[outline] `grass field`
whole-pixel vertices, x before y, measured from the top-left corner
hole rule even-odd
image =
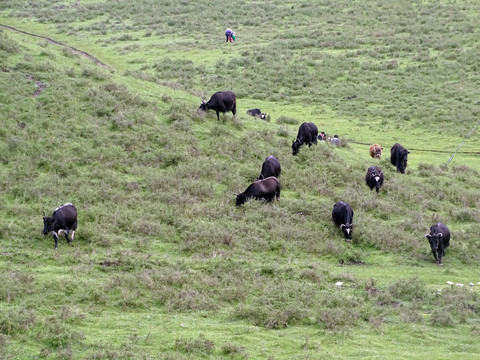
[[[60,1],[11,2],[0,3],[0,358],[5,359],[426,359],[480,359],[480,316],[479,232],[480,228],[479,129],[478,18],[480,4],[473,1],[384,2],[380,1],[239,1],[227,8],[219,1]],[[282,200],[270,204],[252,200],[237,209],[234,194],[243,191],[259,174],[263,160],[272,153],[282,164]],[[67,202],[75,203],[79,213],[79,226],[72,246],[62,237],[55,252],[52,236],[42,237],[42,215]],[[311,121],[329,135],[338,134],[343,142],[339,148],[323,141],[292,156],[291,145],[303,121]],[[228,113],[217,122],[214,112],[198,113],[200,102],[221,89],[237,93],[237,116]],[[448,225],[453,235],[442,266],[436,265],[424,235],[438,220]],[[355,211],[353,239],[348,244],[331,220],[331,210],[335,201],[348,201]],[[410,150],[406,175],[397,173],[389,160],[390,147],[397,141]],[[369,190],[364,180],[367,167],[378,164],[386,178],[379,195]],[[370,158],[367,148],[374,142],[386,148],[380,161]],[[245,110],[257,107],[269,114],[269,122],[247,116]],[[236,43],[225,43],[225,27],[237,31]]]

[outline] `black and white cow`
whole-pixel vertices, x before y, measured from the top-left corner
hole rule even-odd
[[[206,111],[211,109],[216,111],[217,121],[219,121],[219,114],[220,112],[224,113],[228,111],[232,111],[232,113],[235,117],[236,111],[236,97],[234,92],[230,91],[223,91],[221,92],[217,92],[211,96],[210,100],[206,104],[202,99],[202,103],[199,107],[200,110]]]
[[[352,236],[353,228],[353,217],[354,213],[352,208],[347,202],[340,201],[335,204],[332,211],[332,219],[335,225],[339,227],[343,231],[346,241],[350,240]]]
[[[384,175],[380,168],[376,166],[372,166],[368,168],[365,179],[367,185],[372,191],[374,187],[375,189],[378,194],[379,190],[383,183],[384,179]]]
[[[243,193],[237,194],[236,201],[236,206],[239,206],[245,203],[249,198],[253,198],[257,200],[265,200],[269,202],[273,201],[276,198],[279,202],[281,189],[280,188],[280,183],[276,177],[272,176],[267,178],[253,182]]]
[[[309,147],[313,144],[317,144],[318,132],[318,127],[313,123],[309,122],[305,122],[300,125],[297,136],[296,140],[292,141],[292,153],[294,156],[298,154],[299,149],[302,145],[306,143]]]
[[[71,243],[74,239],[74,234],[77,227],[77,211],[74,205],[70,203],[67,203],[55,209],[51,217],[46,217],[44,213],[43,219],[44,225],[43,234],[46,235],[50,232],[52,232],[55,243],[55,250],[58,246],[58,236],[63,233],[66,238],[68,243]],[[67,236],[71,233],[71,239]]]
[[[425,236],[429,241],[433,256],[437,260],[437,264],[441,266],[442,264],[442,257],[445,256],[445,249],[449,246],[450,242],[450,232],[448,228],[445,224],[439,222],[439,223],[435,224],[430,227],[430,233],[425,235]]]
[[[256,108],[255,109],[251,109],[247,110],[246,114],[249,115],[256,117],[258,117],[263,120],[265,120],[267,116],[267,114],[266,113],[262,113],[260,109]]]
[[[391,156],[390,160],[392,165],[396,166],[397,171],[404,175],[405,171],[405,170],[407,166],[407,157],[410,152],[401,145],[397,143],[392,146],[391,151]]]
[[[271,155],[264,160],[262,167],[261,173],[257,178],[256,180],[259,180],[264,179],[268,177],[273,176],[277,178],[280,176],[281,172],[281,168],[280,164],[278,160],[275,156]]]

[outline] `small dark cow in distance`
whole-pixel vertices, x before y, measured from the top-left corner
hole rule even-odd
[[[390,160],[392,165],[396,166],[397,171],[404,175],[407,165],[407,157],[410,152],[401,145],[397,143],[392,146],[391,151],[391,156]]]
[[[45,236],[50,232],[52,232],[55,243],[55,250],[58,246],[58,236],[63,233],[66,238],[68,243],[71,243],[74,239],[74,234],[77,227],[77,211],[74,205],[70,203],[67,203],[55,209],[51,217],[46,217],[45,213],[43,218],[44,226],[43,233]],[[68,236],[71,231],[71,241]]]
[[[265,120],[267,115],[266,113],[262,113],[260,109],[257,108],[253,109],[247,110],[246,114],[249,115],[256,117],[258,117],[263,120]]]
[[[353,217],[354,213],[352,207],[347,203],[341,201],[336,203],[333,208],[332,213],[332,219],[335,225],[339,227],[343,231],[346,241],[349,241],[351,239],[353,230]]]
[[[384,148],[377,144],[372,144],[369,149],[369,153],[372,158],[380,159],[382,154],[382,151]]]
[[[269,202],[273,201],[275,197],[279,202],[281,189],[280,188],[280,183],[276,177],[272,176],[264,179],[253,182],[243,193],[237,194],[236,201],[236,206],[239,206],[245,203],[249,198],[253,198],[257,200],[265,200]]]
[[[236,111],[236,98],[235,94],[231,91],[225,91],[221,92],[217,92],[211,96],[210,100],[206,104],[203,99],[199,109],[203,111],[211,110],[215,110],[217,117],[217,121],[219,121],[219,114],[220,112],[224,113],[228,111],[232,111],[232,113],[235,117]]]
[[[257,178],[256,180],[266,179],[267,178],[273,176],[277,178],[280,176],[281,172],[281,168],[280,164],[278,160],[275,156],[271,155],[264,160],[262,167],[261,173]]]
[[[378,194],[379,190],[383,183],[384,179],[384,175],[380,168],[376,166],[373,166],[368,168],[365,179],[367,185],[372,191],[374,187],[375,189]]]
[[[438,265],[442,266],[442,257],[445,256],[445,249],[449,246],[450,240],[450,232],[448,228],[445,224],[439,222],[439,223],[435,224],[430,227],[430,233],[425,235],[425,236],[429,241],[433,256],[436,260]]]
[[[292,141],[292,145],[293,155],[296,156],[301,146],[306,143],[309,147],[313,144],[317,144],[318,132],[318,127],[313,123],[309,122],[305,122],[300,125],[297,136],[296,140]]]

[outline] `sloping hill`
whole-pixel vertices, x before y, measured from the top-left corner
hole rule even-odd
[[[422,66],[388,64],[380,70],[359,60],[356,81],[344,78],[354,53],[382,60],[380,43],[366,46],[369,32],[340,48],[317,36],[312,44],[299,41],[304,16],[314,11],[327,24],[337,23],[311,5],[278,4],[262,8],[281,22],[277,32],[260,31],[261,51],[253,51],[240,39],[228,48],[219,48],[223,33],[205,40],[195,32],[196,43],[186,43],[195,25],[211,34],[221,22],[204,24],[177,13],[172,1],[167,23],[150,22],[142,28],[134,15],[130,26],[114,33],[124,22],[110,20],[136,10],[121,6],[84,2],[85,18],[69,17],[70,8],[38,6],[37,22],[21,22],[22,12],[9,3],[8,8],[13,17],[0,21],[34,34],[45,35],[91,54],[112,68],[108,70],[73,52],[41,39],[5,29],[0,33],[0,122],[0,234],[1,250],[0,321],[1,356],[5,358],[272,358],[360,357],[413,358],[424,356],[474,358],[478,352],[478,280],[479,180],[476,154],[457,154],[449,166],[444,166],[451,154],[413,150],[406,175],[398,174],[388,160],[388,148],[398,140],[408,148],[454,151],[475,122],[449,117],[462,111],[475,113],[475,103],[468,99],[476,85],[470,62],[441,86],[462,76],[465,91],[455,97],[440,92],[438,77],[452,59],[425,55]],[[274,153],[282,164],[282,200],[269,204],[251,201],[235,209],[234,193],[244,190],[260,171],[263,158]],[[77,204],[80,224],[72,247],[62,239],[54,252],[52,239],[41,237],[42,214],[68,201]],[[227,87],[238,92],[239,113],[234,121],[228,113],[219,124],[214,115],[197,113],[200,97]],[[299,155],[293,158],[290,147],[300,122],[312,121],[330,134],[337,131],[346,142],[338,148],[326,143],[301,148]],[[454,235],[442,267],[435,265],[424,235],[437,220],[448,224]],[[331,222],[331,209],[337,200],[349,201],[355,210],[353,242],[348,244]],[[384,170],[386,181],[378,196],[363,184],[367,167],[376,164]],[[382,142],[387,152],[378,162],[368,156],[368,145],[354,143]],[[245,115],[246,109],[258,106],[272,116],[268,123]],[[243,25],[246,39],[252,38],[261,18],[254,17]],[[430,82],[428,96],[407,96],[409,88]],[[435,45],[433,52],[457,53],[458,48]],[[396,101],[387,101],[386,89],[394,83],[402,90],[392,90]],[[240,2],[233,14],[243,15],[252,6]],[[470,20],[458,9],[455,13],[467,29]],[[357,22],[366,33],[369,17],[358,17]],[[388,39],[406,39],[406,34],[392,30]],[[474,135],[464,149],[474,151],[478,140]],[[413,86],[407,73],[424,74]],[[193,5],[185,3],[184,14],[193,13]],[[464,287],[450,287],[445,282],[464,283]],[[100,16],[108,5],[109,19]],[[446,15],[452,5],[437,10]],[[178,20],[186,25],[176,32]],[[424,70],[430,66],[436,75]]]

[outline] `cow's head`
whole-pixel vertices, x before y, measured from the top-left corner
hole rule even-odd
[[[44,215],[43,220],[44,225],[43,234],[46,235],[51,231],[53,230],[54,218],[52,217],[45,217]]]
[[[382,151],[384,148],[380,146],[375,146],[374,151],[374,157],[380,159],[382,154]]]
[[[439,233],[435,234],[436,233],[429,233],[431,234],[426,234],[425,236],[428,240],[430,244],[430,246],[433,251],[437,251],[439,247],[440,242],[444,241],[443,240],[443,233]]]
[[[245,203],[246,199],[246,195],[243,193],[239,193],[238,195],[237,193],[236,200],[236,206],[240,206]]]
[[[264,120],[266,119],[267,115],[266,113],[261,113],[260,116],[261,119]]]
[[[301,144],[299,139],[295,139],[297,140],[292,141],[292,155],[296,156],[298,152]]]
[[[398,158],[400,163],[400,167],[399,169],[402,174],[404,174],[407,166],[408,157],[409,151],[405,149],[402,149],[399,153]]]
[[[339,225],[344,234],[346,240],[350,240],[352,236],[353,228],[353,224],[350,223]]]
[[[205,103],[205,102],[202,98],[202,102],[200,106],[199,105],[199,109],[203,111],[207,111],[208,110],[207,107],[207,103]]]

